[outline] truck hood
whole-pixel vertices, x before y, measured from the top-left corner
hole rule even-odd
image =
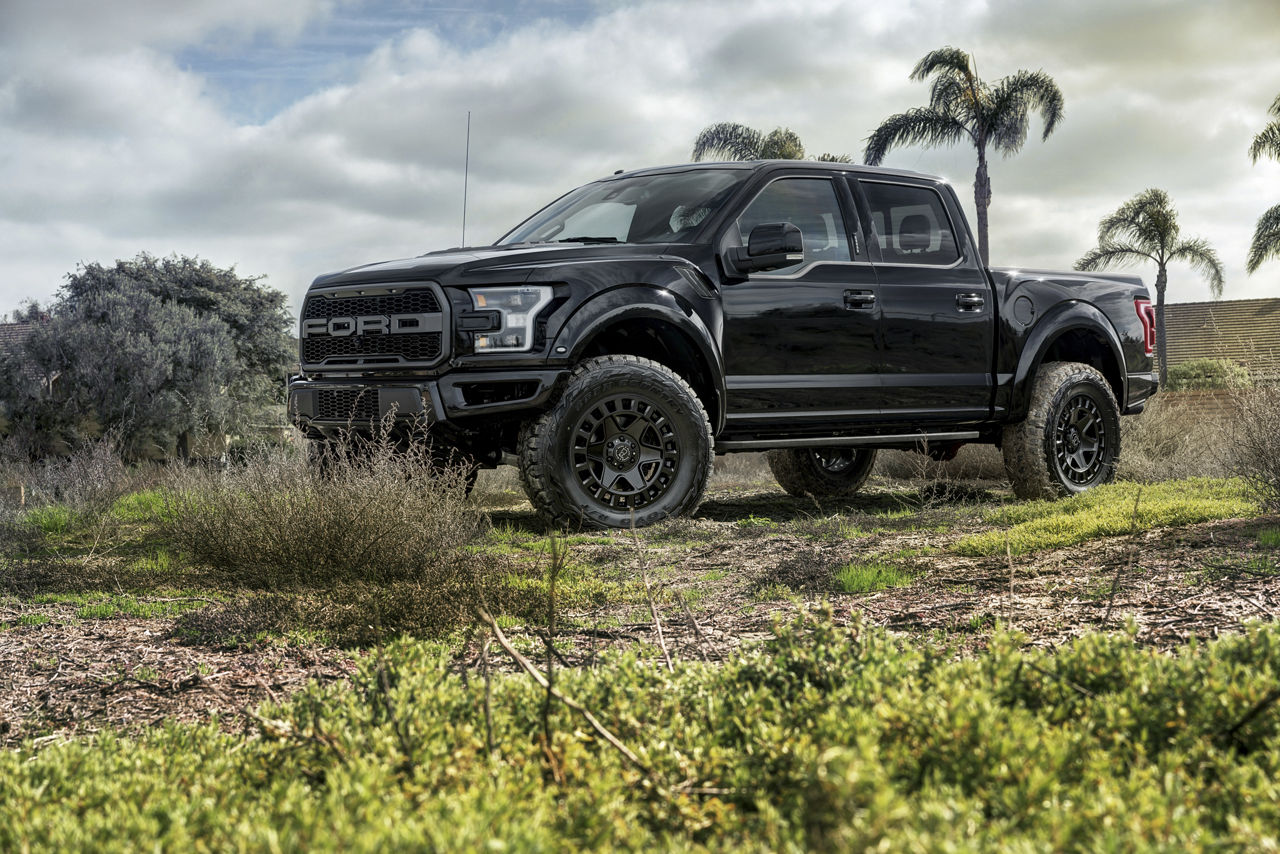
[[[448,249],[415,257],[369,264],[319,276],[312,282],[312,288],[354,284],[432,280],[444,285],[472,285],[483,281],[522,282],[535,268],[573,263],[662,257],[668,248],[665,244],[547,244],[543,243]]]

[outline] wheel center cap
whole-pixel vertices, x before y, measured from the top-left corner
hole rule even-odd
[[[609,462],[615,469],[626,470],[635,464],[638,458],[638,447],[634,440],[627,436],[616,436],[608,442],[606,448],[606,454]]]
[[[1068,431],[1067,440],[1068,447],[1072,452],[1078,449],[1081,443],[1081,439],[1078,431],[1074,426]]]

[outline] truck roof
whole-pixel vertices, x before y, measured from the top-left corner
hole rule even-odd
[[[627,171],[621,171],[597,180],[606,181],[642,175],[669,173],[713,168],[718,169],[738,169],[746,171],[757,171],[775,166],[823,171],[835,170],[898,177],[907,177],[949,183],[946,179],[936,175],[907,170],[831,161],[795,160],[752,160],[748,161],[704,161],[645,168]]]

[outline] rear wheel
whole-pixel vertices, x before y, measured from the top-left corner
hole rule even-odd
[[[1034,381],[1027,419],[1004,429],[1002,445],[1006,471],[1017,497],[1027,499],[1051,498],[1075,494],[1113,480],[1120,450],[1119,408],[1106,380],[1096,369],[1080,363],[1054,362],[1041,366]]]
[[[701,500],[712,465],[713,443],[707,415],[693,390],[679,375],[657,362],[635,356],[615,355],[591,359],[577,367],[553,408],[522,428],[519,450],[521,479],[536,511],[554,525],[591,528],[620,528],[648,525],[667,517],[693,512]]]
[[[857,492],[869,477],[876,457],[876,449],[834,448],[772,450],[766,456],[771,470],[780,486],[789,494],[799,497],[825,498],[849,496]]]

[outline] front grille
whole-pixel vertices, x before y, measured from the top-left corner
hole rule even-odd
[[[409,363],[432,365],[444,359],[449,320],[446,315],[440,325],[445,331],[408,332],[395,334],[370,333],[365,335],[333,336],[321,334],[309,336],[301,340],[301,358],[304,365],[320,366],[359,365],[397,365]],[[417,287],[397,293],[328,297],[323,294],[314,294],[307,297],[302,308],[302,320],[371,316],[389,316],[407,314],[445,314],[442,297],[435,288]]]
[[[378,393],[376,389],[321,389],[316,392],[316,419],[336,421],[367,423],[380,419]]]
[[[302,358],[304,363],[316,364],[328,359],[333,363],[341,363],[347,356],[352,364],[380,361],[375,357],[387,356],[386,362],[394,363],[400,360],[393,357],[399,356],[408,361],[419,362],[429,362],[438,359],[441,354],[442,334],[438,332],[414,334],[349,336],[345,337],[317,337],[302,339]]]
[[[408,313],[437,313],[441,311],[440,304],[434,292],[427,289],[417,289],[395,294],[329,298],[322,295],[309,296],[304,305],[302,317],[307,319],[367,315],[384,315]]]

